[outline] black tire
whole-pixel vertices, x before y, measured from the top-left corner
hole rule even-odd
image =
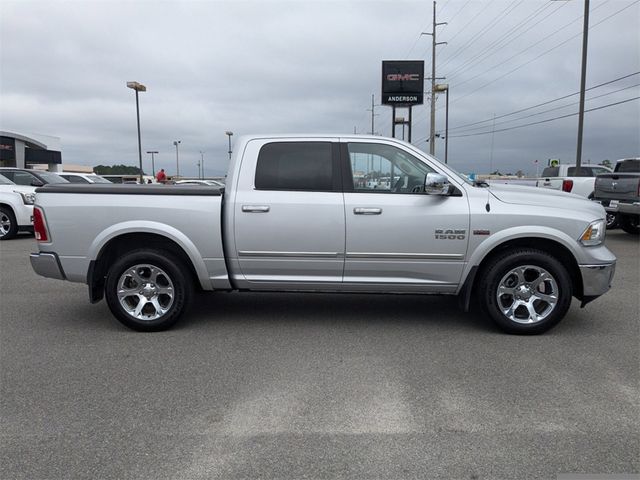
[[[572,286],[569,274],[563,264],[553,256],[545,252],[527,248],[520,248],[508,251],[492,259],[481,274],[478,291],[480,303],[486,313],[503,331],[513,334],[540,334],[555,326],[566,314],[570,306],[572,297]],[[555,289],[555,302],[549,302],[538,297],[552,298]],[[502,311],[511,310],[510,317]],[[504,293],[498,298],[499,287]],[[525,323],[527,319],[531,320],[534,315],[532,323]],[[536,281],[541,284],[536,288]]]
[[[639,215],[626,215],[618,214],[618,220],[620,228],[626,232],[633,235],[639,235],[640,231],[639,220]]]
[[[606,229],[609,230],[615,229],[619,227],[618,217],[616,213],[612,213],[608,212],[606,214]]]
[[[8,240],[13,238],[17,235],[18,229],[17,221],[12,209],[4,206],[0,206],[0,240]]]
[[[175,324],[186,310],[191,300],[193,287],[190,274],[182,263],[170,253],[161,250],[141,249],[126,254],[109,269],[105,285],[105,295],[108,306],[115,317],[124,325],[134,330],[148,332],[166,330]],[[118,293],[120,287],[129,294],[120,299]],[[136,310],[140,304],[141,309],[136,315]]]

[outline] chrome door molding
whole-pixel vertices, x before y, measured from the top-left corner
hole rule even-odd
[[[242,257],[256,257],[279,258],[289,258],[293,257],[312,258],[342,258],[343,254],[336,252],[313,252],[271,251],[239,251],[238,255]]]
[[[460,260],[464,258],[464,254],[450,254],[428,253],[387,253],[347,252],[346,257],[348,259],[365,259],[369,258],[382,259],[400,259],[405,260],[409,259],[422,260],[435,260],[439,259],[446,260]]]

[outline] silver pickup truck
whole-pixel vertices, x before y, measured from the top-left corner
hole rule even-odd
[[[609,217],[613,216],[621,228],[628,233],[635,235],[640,234],[640,158],[629,158],[616,161],[614,173],[601,174],[596,177],[595,186],[594,200],[602,204]]]
[[[457,295],[463,309],[476,311],[476,304],[504,330],[511,333],[534,334],[548,330],[564,317],[574,296],[584,305],[609,290],[617,258],[605,247],[605,211],[601,205],[570,194],[545,191],[532,187],[475,184],[411,145],[397,140],[371,136],[286,136],[246,136],[238,139],[225,189],[204,186],[130,185],[49,185],[37,190],[33,221],[40,252],[31,255],[31,264],[38,275],[88,284],[91,303],[105,298],[115,317],[130,328],[147,331],[169,328],[186,310],[194,289],[209,291],[303,291]]]

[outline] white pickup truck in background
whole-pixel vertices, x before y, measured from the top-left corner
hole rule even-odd
[[[595,177],[600,174],[610,173],[613,171],[604,165],[581,165],[579,173],[575,165],[561,164],[560,165],[546,167],[543,171],[541,177],[537,182],[536,187],[558,190],[582,196],[591,199],[594,193]]]

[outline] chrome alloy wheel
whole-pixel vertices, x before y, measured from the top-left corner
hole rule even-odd
[[[524,324],[530,324],[542,321],[552,313],[558,301],[559,290],[556,280],[547,270],[535,265],[524,265],[511,269],[499,282],[496,295],[499,308],[503,314],[513,322]]]
[[[174,302],[175,293],[173,284],[170,278],[162,269],[150,264],[138,264],[124,271],[118,281],[117,296],[121,306],[128,314],[137,319],[148,321],[156,320],[168,312]]]
[[[5,236],[6,235],[10,232],[12,226],[10,217],[5,213],[1,211],[0,212],[0,238]]]

